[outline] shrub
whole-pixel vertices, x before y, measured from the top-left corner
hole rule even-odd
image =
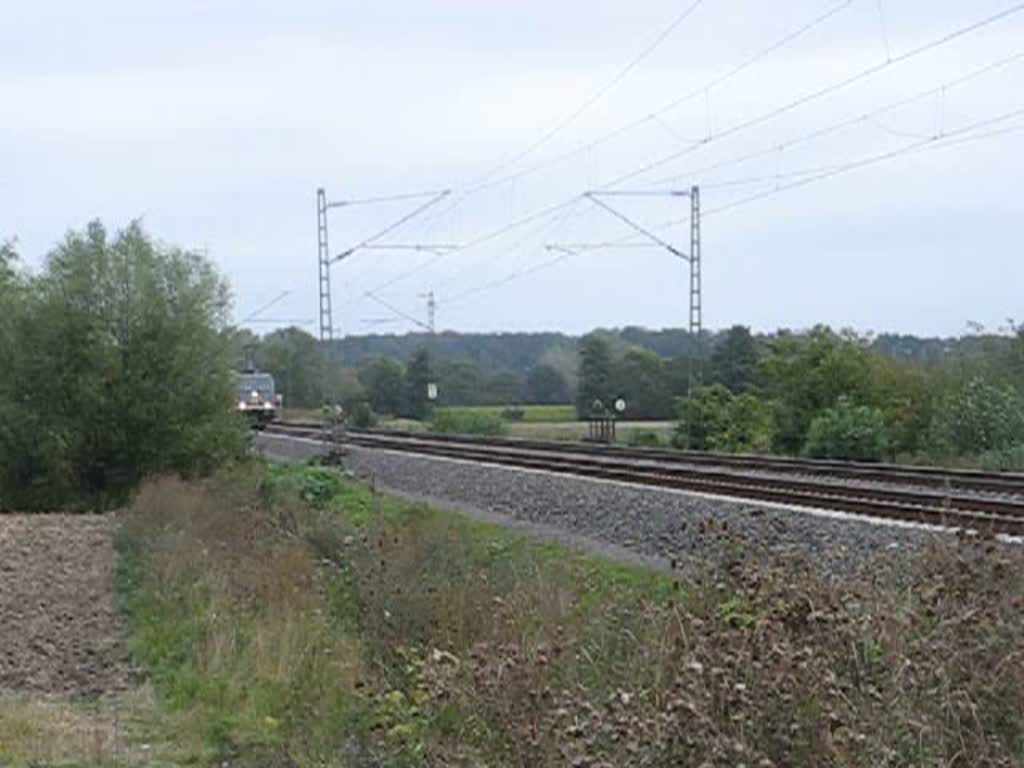
[[[1015,472],[1024,472],[1024,444],[1018,444],[1009,448],[984,452],[979,458],[979,462],[982,468],[988,471]]]
[[[651,430],[632,430],[629,434],[627,439],[628,445],[635,447],[660,447],[662,443],[661,439],[657,433]]]
[[[502,418],[509,421],[522,421],[525,419],[526,413],[524,409],[518,406],[511,406],[502,410],[501,415]]]
[[[695,391],[693,396],[680,402],[678,411],[680,419],[673,442],[678,447],[696,450],[708,450],[724,452],[767,452],[771,446],[775,427],[774,416],[774,404],[751,394],[735,395],[723,386],[718,384]]]
[[[350,404],[347,409],[348,415],[348,423],[353,427],[363,429],[374,427],[377,423],[377,416],[372,410],[369,403],[364,400],[360,400]]]
[[[211,263],[198,254],[158,245],[136,223],[111,238],[99,222],[92,222],[84,232],[73,232],[49,254],[43,272],[20,287],[16,323],[0,334],[5,371],[0,392],[0,493],[3,505],[25,508],[95,508],[121,503],[145,474],[168,472],[190,475],[205,473],[243,451],[243,427],[231,407],[234,387],[229,334],[225,333],[230,302],[227,285]]]
[[[816,458],[868,461],[880,461],[886,452],[888,445],[884,417],[878,409],[855,404],[846,397],[840,397],[834,407],[826,410],[812,421],[804,451],[805,455]]]
[[[435,413],[431,427],[431,431],[439,433],[487,435],[492,436],[506,434],[507,428],[506,422],[497,415],[470,411],[463,412],[442,410]]]
[[[960,456],[1007,449],[1019,442],[1024,434],[1024,398],[1011,388],[992,385],[980,377],[976,377],[963,386],[960,390],[946,397],[937,411],[932,424],[933,447],[941,451]]]

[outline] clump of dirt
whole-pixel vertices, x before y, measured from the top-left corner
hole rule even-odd
[[[66,696],[75,698],[100,696],[126,691],[131,681],[125,629],[115,603],[113,583],[114,556],[113,535],[117,523],[112,517],[50,514],[30,515],[0,514],[0,693],[15,692]]]

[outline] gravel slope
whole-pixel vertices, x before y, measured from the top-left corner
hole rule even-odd
[[[92,697],[122,691],[130,680],[124,626],[115,605],[113,589],[113,534],[116,524],[112,516],[0,514],[0,693],[23,692]]]
[[[774,555],[806,557],[829,572],[842,573],[865,565],[880,555],[900,554],[919,547],[936,536],[950,536],[912,527],[867,523],[826,513],[820,514],[752,502],[725,500],[685,492],[639,487],[626,484],[354,447],[350,447],[347,463],[354,472],[372,479],[380,487],[420,498],[551,527],[620,547],[644,556],[667,560],[683,560],[690,554],[718,556],[738,546],[757,546]]]

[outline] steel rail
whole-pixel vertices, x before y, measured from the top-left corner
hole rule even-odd
[[[969,529],[991,534],[1024,535],[1024,499],[998,499],[930,490],[917,490],[845,485],[831,481],[763,475],[745,475],[733,469],[695,467],[658,461],[639,463],[631,456],[605,452],[595,455],[564,450],[576,446],[559,446],[557,450],[521,444],[507,445],[505,440],[453,439],[443,436],[349,430],[348,441],[358,446],[548,471],[740,498],[845,512],[911,522]],[[273,433],[317,438],[324,433],[317,425],[277,424],[269,429]]]
[[[499,445],[566,453],[583,453],[641,460],[662,461],[670,463],[705,465],[791,474],[814,474],[846,479],[924,486],[943,489],[1007,494],[1024,496],[1024,474],[987,472],[979,470],[879,463],[855,462],[743,454],[726,454],[698,451],[631,448],[579,442],[554,442],[507,438],[391,431],[387,430],[349,430],[350,434],[383,434],[411,438],[428,438],[438,441],[469,444]]]

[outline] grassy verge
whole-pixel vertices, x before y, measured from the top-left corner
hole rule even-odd
[[[767,562],[741,541],[728,562],[691,565],[685,577],[654,574],[541,544],[447,513],[389,498],[322,468],[253,466],[197,485],[162,479],[147,485],[128,514],[122,540],[121,588],[132,624],[134,653],[149,673],[179,739],[193,745],[195,762],[240,765],[577,765],[928,766],[1021,765],[1024,761],[1024,567],[1019,559],[964,543],[907,565],[902,588],[871,581],[833,584],[796,562]]]
[[[577,417],[575,406],[571,405],[500,405],[498,406],[452,406],[437,409],[437,413],[466,414],[499,418],[507,418],[506,414],[513,412],[519,412],[518,420],[525,423],[551,423],[576,421]]]
[[[130,758],[122,733],[124,729],[112,708],[50,700],[40,696],[0,694],[0,764],[6,768],[36,768],[42,766],[110,768],[127,764],[138,765],[138,754]]]

